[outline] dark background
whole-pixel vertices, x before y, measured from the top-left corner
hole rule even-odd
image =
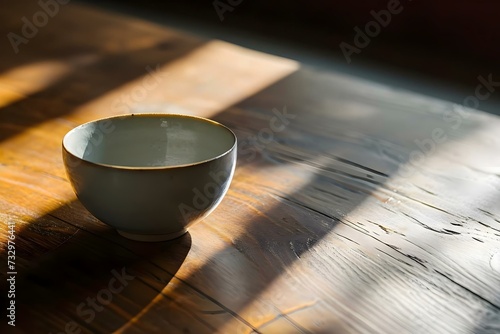
[[[382,29],[359,54],[352,54],[352,61],[349,65],[338,46],[343,41],[354,46],[355,26],[363,29],[367,23],[373,20],[371,10],[377,12],[387,9],[389,1],[330,1],[322,0],[308,1],[220,0],[218,4],[225,4],[233,9],[224,12],[222,21],[214,5],[216,1],[197,1],[193,0],[175,1],[112,1],[82,0],[88,3],[118,12],[139,17],[204,37],[221,39],[250,48],[294,59],[311,66],[357,76],[399,88],[462,104],[465,97],[473,94],[480,74],[485,78],[491,73],[495,82],[500,80],[500,4],[495,1],[400,1],[401,13],[392,16],[390,24]],[[500,115],[500,92],[495,92],[487,101],[481,102],[479,109]]]

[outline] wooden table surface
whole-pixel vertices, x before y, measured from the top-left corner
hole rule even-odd
[[[203,40],[159,25],[76,3],[60,4],[57,13],[28,38],[22,37],[23,17],[43,23],[40,4],[15,1],[0,16],[2,37],[12,32],[23,38],[16,54],[8,38],[3,38],[0,58],[0,164],[1,278],[3,308],[0,332],[47,333],[500,333],[500,118],[359,79],[305,67],[293,61],[263,54],[219,41]],[[78,124],[104,116],[144,112],[182,113],[210,117],[234,129],[239,141],[238,165],[229,191],[217,210],[182,237],[171,242],[153,243],[132,242],[122,237],[88,213],[77,200],[66,177],[61,157],[61,140],[65,133]],[[8,305],[15,300],[15,327],[8,325]],[[8,240],[14,241],[15,258],[8,258]],[[7,297],[13,288],[16,296]],[[15,267],[7,268],[10,259]]]

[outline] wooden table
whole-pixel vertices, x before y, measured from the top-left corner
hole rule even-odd
[[[3,306],[1,332],[52,333],[369,333],[498,333],[500,329],[500,118],[347,76],[304,67],[296,62],[248,50],[219,41],[202,40],[158,25],[79,4],[64,4],[16,53],[4,37],[0,57],[0,166],[1,278]],[[75,198],[61,161],[61,139],[70,128],[95,118],[131,112],[185,113],[213,118],[232,128],[239,138],[239,160],[233,183],[223,202],[208,218],[192,227],[186,235],[169,243],[141,243],[127,240],[89,214]],[[1,34],[21,33],[23,15],[31,20],[41,9],[37,3],[16,2],[0,14]],[[15,299],[15,327],[7,326],[6,308]],[[8,239],[15,242],[15,259],[8,257]],[[15,298],[6,297],[14,277]],[[14,261],[15,268],[7,268],[7,260]]]

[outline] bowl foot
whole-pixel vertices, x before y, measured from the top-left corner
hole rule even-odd
[[[152,242],[157,242],[171,240],[179,237],[185,234],[188,231],[185,229],[182,230],[177,232],[166,234],[139,234],[126,232],[118,230],[117,231],[120,235],[128,239],[135,240],[135,241]]]

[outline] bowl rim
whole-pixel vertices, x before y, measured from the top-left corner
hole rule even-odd
[[[62,147],[64,152],[80,162],[96,166],[126,170],[159,170],[183,168],[192,166],[201,165],[218,159],[228,154],[237,147],[237,137],[233,131],[228,127],[216,121],[204,117],[184,114],[166,113],[132,113],[130,114],[125,114],[109,116],[96,119],[86,122],[74,127],[65,134],[62,140]],[[199,120],[210,123],[219,127],[221,127],[228,131],[234,137],[234,143],[229,149],[218,155],[209,159],[199,161],[187,164],[182,164],[166,166],[127,166],[101,163],[95,162],[81,158],[72,153],[65,145],[65,140],[69,134],[86,125],[111,119],[128,118],[132,118],[135,117],[169,117],[190,118]]]

